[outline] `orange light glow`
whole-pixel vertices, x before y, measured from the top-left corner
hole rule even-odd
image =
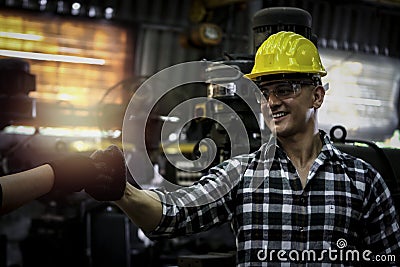
[[[129,32],[126,28],[108,23],[90,20],[79,20],[72,18],[48,17],[44,18],[42,14],[29,14],[16,11],[0,11],[0,57],[17,57],[26,59],[30,64],[30,72],[36,76],[36,85],[37,91],[31,92],[30,96],[36,98],[39,104],[43,101],[49,103],[67,102],[73,107],[89,109],[94,107],[109,88],[121,81],[131,76],[132,64],[132,45],[129,41]],[[122,90],[115,90],[111,98],[107,98],[108,102],[120,105],[124,98]]]

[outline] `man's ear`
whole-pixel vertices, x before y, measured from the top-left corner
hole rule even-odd
[[[313,91],[313,107],[316,109],[320,108],[324,100],[325,92],[325,90],[323,86],[321,85],[319,85],[315,87]]]

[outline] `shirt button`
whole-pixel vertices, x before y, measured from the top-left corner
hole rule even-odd
[[[304,204],[306,203],[306,199],[303,197],[301,197],[300,200],[301,203]]]
[[[300,232],[304,232],[305,230],[305,228],[304,227],[300,227],[299,230]]]

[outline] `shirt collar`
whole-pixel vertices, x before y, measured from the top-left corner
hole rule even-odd
[[[331,140],[330,139],[329,135],[324,131],[322,130],[320,130],[320,135],[323,146],[321,150],[321,153],[325,155],[327,159],[334,159],[339,160],[343,159],[343,153],[335,147]]]
[[[323,145],[320,154],[321,157],[321,153],[323,157],[327,159],[334,159],[339,160],[343,159],[343,153],[335,147],[331,140],[330,139],[329,135],[324,131],[323,130],[319,130],[321,140]],[[282,148],[279,141],[277,140],[276,146],[277,148],[276,153],[277,151],[278,155],[282,157],[286,154]]]

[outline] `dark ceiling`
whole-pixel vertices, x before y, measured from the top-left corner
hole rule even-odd
[[[338,0],[334,1],[320,0],[231,0],[222,1],[206,0],[172,0],[164,1],[160,0],[132,1],[111,0],[105,1],[94,0],[74,1],[70,0],[60,1],[47,1],[46,8],[40,7],[41,1],[19,0],[0,0],[0,7],[19,8],[62,15],[71,15],[71,7],[74,2],[80,2],[82,6],[79,16],[88,16],[88,11],[92,6],[96,6],[98,11],[95,18],[104,19],[104,9],[112,6],[114,10],[113,20],[133,26],[144,23],[166,27],[176,31],[182,31],[191,24],[190,13],[194,10],[197,15],[201,17],[201,12],[205,12],[202,20],[216,23],[224,29],[225,38],[224,50],[234,50],[243,49],[243,44],[237,47],[233,44],[239,40],[248,39],[252,13],[257,9],[280,6],[286,6],[302,8],[310,12],[313,18],[313,32],[319,36],[319,46],[339,49],[359,51],[396,57],[400,57],[400,16],[400,1],[394,0]],[[205,5],[205,9],[193,9],[194,3]],[[60,6],[64,6],[62,11],[58,11]]]

